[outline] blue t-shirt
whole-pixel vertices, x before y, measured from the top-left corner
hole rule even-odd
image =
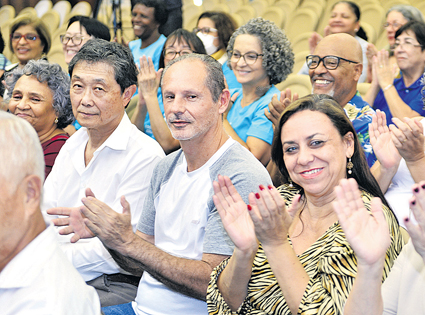
[[[345,110],[347,116],[351,121],[356,132],[360,143],[364,151],[367,162],[370,168],[375,162],[376,158],[370,143],[369,130],[369,125],[372,121],[372,117],[375,113],[374,111],[366,101],[364,101],[360,95],[356,94],[344,107],[344,112]]]
[[[227,82],[228,86],[230,90],[235,89],[241,89],[242,87],[242,85],[238,82],[234,73],[233,70],[230,69],[228,65],[228,61],[226,61],[222,66],[222,70]]]
[[[260,98],[244,108],[241,107],[242,93],[242,89],[232,91],[232,94],[239,91],[239,95],[229,112],[227,118],[228,121],[234,130],[243,141],[246,142],[248,136],[255,137],[264,141],[271,145],[273,138],[273,126],[271,121],[265,116],[264,111],[268,106],[274,94],[277,94],[280,98],[280,91],[273,85],[267,92],[267,93]]]
[[[421,76],[410,86],[406,88],[402,74],[401,77],[394,80],[394,85],[401,99],[413,110],[417,112],[422,116],[425,116],[425,112],[424,105],[422,99],[421,90],[423,86],[421,84]],[[390,111],[382,89],[381,89],[376,97],[373,105],[374,109],[379,109],[385,113],[387,120],[387,124],[392,124],[391,119],[393,116]]]
[[[149,116],[149,113],[147,113],[145,118],[144,125],[144,130],[145,134],[146,134],[152,138],[155,139],[154,135],[153,134]],[[157,97],[160,109],[162,114],[165,120],[165,118],[164,109],[162,96],[162,92],[160,87],[159,86]]]

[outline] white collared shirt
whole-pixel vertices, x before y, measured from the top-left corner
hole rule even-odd
[[[44,191],[43,214],[48,208],[59,207],[74,207],[82,205],[81,199],[85,196],[85,189],[90,187],[96,198],[105,203],[117,212],[122,213],[120,197],[124,195],[131,206],[132,224],[134,232],[138,222],[153,170],[159,160],[165,156],[163,150],[157,142],[141,132],[131,123],[126,113],[119,125],[106,141],[96,150],[89,164],[85,167],[84,152],[89,138],[86,128],[82,128],[69,139],[62,148],[56,160],[52,171],[44,184]],[[67,256],[86,281],[92,280],[103,274],[109,274],[124,272],[116,263],[98,238],[82,240],[74,244],[69,243],[70,236],[59,236],[61,247]]]

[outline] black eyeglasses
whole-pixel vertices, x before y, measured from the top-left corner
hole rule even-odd
[[[245,61],[246,64],[250,65],[254,64],[257,60],[259,56],[263,56],[263,54],[259,54],[254,52],[249,52],[245,54],[241,54],[238,52],[233,52],[231,56],[231,62],[233,62],[237,63],[240,59],[242,57]]]
[[[35,41],[35,40],[40,37],[38,35],[29,33],[27,34],[14,33],[10,35],[12,41],[18,41],[22,38],[23,38],[28,41]]]
[[[80,35],[81,34],[77,34],[73,36],[65,35],[60,35],[60,39],[62,44],[66,45],[71,40],[74,45],[80,45],[84,39],[84,36]]]
[[[168,49],[164,51],[164,58],[171,60],[175,58],[177,54],[180,56],[191,54],[193,53],[193,51],[189,49],[184,49],[180,51],[172,50],[170,49],[169,51]]]
[[[314,69],[318,67],[321,61],[322,61],[325,68],[329,70],[335,70],[339,65],[340,60],[342,60],[351,63],[358,64],[359,62],[354,61],[346,59],[341,57],[329,55],[322,58],[316,55],[310,55],[306,57],[306,62],[309,69]]]
[[[423,47],[422,45],[418,44],[414,44],[414,43],[410,41],[401,42],[397,40],[391,49],[393,51],[398,47],[402,48],[403,50],[403,47],[408,49],[414,47]]]

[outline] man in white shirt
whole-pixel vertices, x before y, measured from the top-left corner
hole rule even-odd
[[[0,189],[2,196],[0,200],[0,314],[5,315],[32,314],[70,314],[83,314],[96,315],[100,314],[100,304],[99,299],[94,289],[87,285],[59,248],[53,226],[47,224],[47,228],[40,209],[44,176],[44,161],[43,152],[37,135],[33,127],[25,120],[4,112],[0,110],[0,146],[4,149],[0,150]]]
[[[70,95],[74,115],[83,127],[71,137],[61,149],[51,173],[44,186],[45,192],[43,206],[43,211],[56,207],[63,207],[65,212],[82,205],[81,198],[93,194],[117,212],[121,212],[120,197],[125,195],[132,208],[132,225],[135,230],[148,189],[154,166],[165,156],[158,143],[138,130],[130,121],[125,112],[125,108],[136,88],[137,80],[137,69],[129,50],[116,43],[112,43],[98,39],[92,39],[75,55],[69,66],[71,81]],[[103,306],[119,304],[132,301],[136,295],[139,278],[131,275],[120,268],[100,241],[96,238],[72,244],[67,236],[61,236],[61,247],[86,282],[96,288]]]
[[[123,214],[117,213],[99,200],[90,196],[83,199],[85,207],[80,209],[87,219],[82,220],[80,211],[73,211],[69,219],[55,223],[72,224],[66,228],[65,233],[73,231],[82,238],[97,236],[123,268],[136,274],[144,271],[135,302],[103,308],[105,314],[143,314],[208,314],[205,299],[211,272],[221,261],[233,253],[233,244],[224,229],[212,199],[214,193],[212,183],[220,175],[229,176],[246,204],[249,192],[258,191],[258,185],[269,185],[271,180],[262,164],[247,150],[228,136],[224,130],[222,116],[229,104],[230,92],[225,87],[221,65],[210,56],[190,54],[178,58],[170,62],[165,69],[162,78],[162,89],[166,119],[173,136],[180,141],[181,150],[174,152],[158,163],[151,180],[149,190],[135,234],[130,226],[130,205],[122,198]]]

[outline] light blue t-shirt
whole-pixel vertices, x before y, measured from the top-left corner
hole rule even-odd
[[[234,89],[238,89],[242,88],[242,85],[238,82],[234,73],[229,67],[228,64],[229,61],[226,61],[222,66],[222,70],[227,82],[228,86],[230,90]]]
[[[280,91],[273,85],[267,92],[267,93],[260,98],[244,108],[241,107],[242,93],[242,89],[232,90],[232,94],[239,91],[239,95],[228,114],[227,119],[234,130],[243,141],[246,142],[248,136],[255,137],[264,141],[271,145],[273,138],[273,126],[271,121],[265,116],[264,111],[268,106],[274,94],[277,94],[278,98],[280,97]]]
[[[147,113],[145,118],[144,125],[144,130],[145,134],[146,134],[152,138],[155,139],[154,135],[153,134],[151,125],[150,120],[149,113]],[[160,109],[162,114],[165,120],[165,118],[164,109],[162,96],[162,92],[161,88],[158,88],[158,92],[157,97]]]

